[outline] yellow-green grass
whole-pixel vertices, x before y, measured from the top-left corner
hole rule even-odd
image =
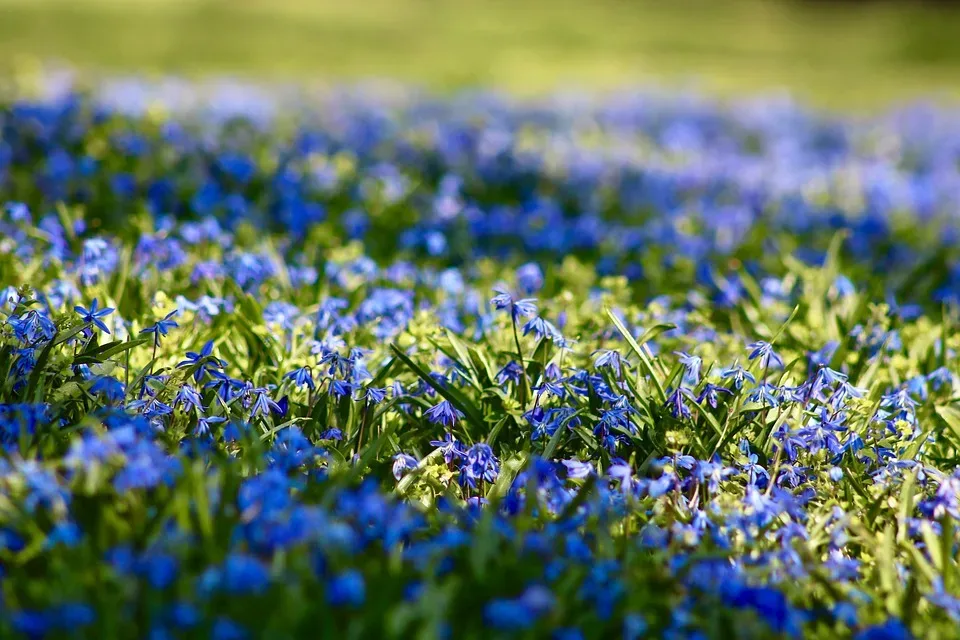
[[[728,94],[786,89],[824,106],[874,106],[913,96],[960,92],[960,12],[912,5],[811,3],[747,0],[309,0],[0,0],[0,64],[15,65],[25,60],[65,63],[89,73],[129,72],[190,75],[231,74],[240,76],[335,81],[374,77],[408,81],[443,90],[482,85],[526,94],[573,87],[604,89],[654,82],[694,84]]]

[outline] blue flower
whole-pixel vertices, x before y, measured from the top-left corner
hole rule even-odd
[[[50,613],[57,627],[66,630],[71,631],[91,625],[95,621],[96,617],[95,613],[92,607],[84,603],[72,602],[60,604],[54,607]]]
[[[734,365],[721,371],[721,378],[732,380],[735,389],[740,390],[743,386],[745,380],[749,380],[752,384],[756,382],[755,377],[749,372],[744,369],[739,363],[735,363]]]
[[[277,436],[267,458],[271,466],[287,471],[291,471],[302,467],[323,451],[314,447],[299,428],[295,426],[289,426],[281,431]]]
[[[624,616],[623,635],[623,640],[638,640],[645,635],[648,628],[648,625],[644,617],[640,614],[635,613],[631,613]]]
[[[197,437],[204,437],[209,436],[212,432],[212,425],[219,424],[225,422],[226,418],[218,416],[211,416],[209,417],[202,417],[198,419],[198,424],[194,431],[194,435]]]
[[[110,331],[101,319],[111,314],[115,310],[112,308],[99,308],[98,298],[94,298],[91,303],[89,310],[81,306],[75,306],[74,310],[81,315],[81,318],[84,323],[91,323],[105,333],[110,334]]]
[[[497,295],[489,301],[499,310],[508,310],[514,323],[521,317],[531,317],[536,315],[537,311],[536,300],[531,298],[519,299],[505,287],[498,286],[493,288]]]
[[[199,382],[209,368],[224,368],[226,363],[212,356],[214,344],[214,340],[209,340],[203,346],[200,352],[187,351],[186,355],[186,359],[177,364],[177,368],[196,367],[193,373],[194,382]]]
[[[380,404],[386,399],[387,391],[386,387],[367,387],[365,390],[365,397],[368,402],[374,404]]]
[[[788,635],[792,637],[799,637],[801,633],[801,618],[780,591],[769,587],[748,587],[732,586],[727,588],[725,598],[731,606],[753,609],[768,625],[775,633]]]
[[[531,628],[537,621],[554,607],[555,603],[554,595],[546,588],[541,586],[530,586],[520,597],[513,599],[501,599],[490,602],[484,608],[484,618],[489,625],[498,630],[507,631],[519,631]]]
[[[724,393],[728,395],[732,395],[732,391],[726,388],[710,383],[706,383],[700,394],[697,398],[697,403],[703,403],[705,400],[711,408],[716,409],[719,403],[719,393]]]
[[[538,264],[530,262],[523,265],[518,268],[516,272],[517,281],[520,287],[525,293],[530,294],[536,293],[543,287],[544,281],[544,275]]]
[[[894,618],[892,618],[881,624],[870,626],[861,630],[854,635],[854,640],[913,640],[914,637],[901,621]]]
[[[393,461],[392,473],[398,482],[404,474],[404,472],[416,469],[418,465],[417,459],[409,455],[401,453],[394,454]]]
[[[338,441],[343,439],[343,434],[341,429],[333,427],[331,427],[322,432],[320,436],[320,440],[329,440]]]
[[[960,624],[960,598],[944,590],[943,579],[937,575],[933,581],[933,591],[925,596],[930,603],[939,608],[956,624]]]
[[[90,388],[90,392],[102,396],[107,402],[116,403],[122,402],[125,398],[126,393],[124,384],[118,379],[108,376],[98,376],[93,382]]]
[[[17,610],[9,613],[12,626],[16,631],[32,640],[42,638],[47,635],[51,626],[51,621],[45,613],[33,610]]]
[[[154,337],[154,346],[159,348],[161,336],[166,336],[171,328],[175,328],[179,326],[176,321],[170,319],[178,312],[176,310],[169,312],[165,317],[154,324],[140,331],[141,334],[152,334]]]
[[[28,206],[22,202],[11,201],[4,204],[4,209],[12,222],[17,223],[28,222],[30,219],[30,212]]]
[[[742,465],[743,470],[747,473],[747,480],[750,485],[757,485],[764,489],[769,479],[769,475],[766,469],[762,466],[758,464],[758,456],[752,453],[747,457],[747,462]]]
[[[34,345],[42,340],[52,340],[56,334],[56,327],[50,319],[35,309],[30,309],[18,317],[10,317],[7,321],[13,329],[16,337],[20,342],[26,345]]]
[[[270,583],[269,572],[261,561],[248,555],[240,553],[231,553],[226,559],[220,572],[222,588],[229,593],[241,594],[246,593],[256,594],[264,592]]]
[[[57,523],[49,533],[45,544],[45,548],[52,548],[58,545],[62,545],[66,547],[75,547],[80,543],[83,537],[82,532],[75,523],[68,521],[62,521]]]
[[[332,578],[327,586],[327,598],[331,605],[352,608],[360,607],[364,603],[366,594],[365,581],[363,576],[358,570],[350,569]]]
[[[333,380],[330,385],[330,394],[338,398],[343,398],[350,397],[354,390],[355,385],[348,381],[344,380]]]
[[[218,617],[214,622],[211,634],[211,640],[247,640],[250,636],[244,627],[228,618],[222,617]]]
[[[185,602],[177,602],[172,605],[169,611],[169,617],[173,626],[178,629],[187,630],[195,627],[200,624],[202,619],[201,614],[196,607],[189,603]]]
[[[435,424],[439,424],[449,429],[453,427],[459,419],[463,418],[464,414],[456,408],[447,400],[443,400],[426,411],[424,415],[428,418],[429,421]]]
[[[157,589],[165,589],[174,583],[179,571],[179,563],[176,557],[168,553],[152,552],[143,556],[137,564],[137,573],[146,578],[150,585]]]
[[[507,381],[511,381],[515,384],[519,384],[520,381],[524,374],[523,366],[514,361],[509,361],[497,374],[497,380],[499,384],[504,385]]]
[[[476,443],[468,449],[461,463],[460,472],[460,483],[476,490],[478,481],[495,482],[500,470],[500,465],[490,446],[484,443]]]
[[[764,381],[755,387],[747,396],[747,401],[770,407],[775,407],[779,406],[780,402],[778,395],[778,388]]]
[[[130,575],[135,571],[136,563],[136,557],[132,548],[128,546],[119,546],[108,550],[105,556],[105,560],[118,575],[123,576]]]
[[[681,352],[674,352],[678,357],[678,361],[684,368],[684,382],[695,387],[700,381],[700,373],[702,364],[702,360],[699,356],[691,355]]]
[[[758,359],[759,364],[763,369],[767,369],[771,367],[783,367],[783,360],[773,349],[772,345],[763,341],[758,341],[747,346],[752,350],[748,357],[750,361]]]
[[[254,397],[250,412],[250,417],[262,416],[264,417],[269,416],[271,412],[282,413],[282,410],[278,403],[268,396],[269,390],[263,387],[253,388],[248,390],[248,397]]]
[[[953,374],[947,367],[940,367],[926,375],[927,379],[931,384],[932,388],[936,391],[953,384]]]
[[[184,412],[189,412],[193,411],[202,412],[203,410],[202,400],[197,390],[189,384],[185,384],[179,388],[173,405],[181,407]]]
[[[687,397],[692,397],[692,393],[687,389],[678,386],[667,398],[666,404],[674,418],[681,419],[687,419],[691,417],[691,413],[684,400]]]
[[[622,358],[619,352],[614,350],[600,350],[594,353],[594,366],[598,368],[608,367],[612,369],[618,378],[622,376]]]
[[[443,440],[434,440],[430,441],[430,445],[439,448],[442,453],[446,464],[450,464],[458,460],[463,457],[465,453],[460,444],[450,433],[446,433]]]
[[[523,335],[527,335],[532,332],[535,336],[537,340],[542,340],[545,338],[561,345],[565,345],[565,340],[560,332],[552,323],[537,315],[532,318],[525,323],[522,329]]]
[[[315,384],[309,367],[304,366],[287,373],[284,377],[292,380],[297,387],[306,387],[312,392],[315,388]]]

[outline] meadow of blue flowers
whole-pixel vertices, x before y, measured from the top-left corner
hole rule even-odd
[[[960,621],[960,458],[960,116],[943,108],[912,106],[882,116],[851,118],[814,113],[782,99],[727,104],[690,95],[646,92],[520,100],[479,93],[442,97],[366,88],[319,92],[125,81],[82,92],[63,87],[39,98],[8,96],[0,106],[0,581],[0,638],[627,638],[957,638]]]

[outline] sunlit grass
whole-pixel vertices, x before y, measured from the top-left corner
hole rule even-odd
[[[673,83],[695,79],[710,89],[733,93],[787,89],[827,106],[871,106],[922,93],[955,92],[960,86],[960,43],[952,36],[960,27],[960,13],[879,5],[866,8],[811,6],[797,3],[745,1],[734,2],[597,0],[592,2],[528,0],[466,0],[458,2],[419,0],[316,1],[118,0],[0,0],[0,58],[9,65],[26,58],[67,63],[92,72],[172,73],[189,75],[220,74],[330,80],[378,77],[421,83],[442,90],[474,85],[496,86],[520,93],[544,91],[571,84],[596,90],[655,80]]]

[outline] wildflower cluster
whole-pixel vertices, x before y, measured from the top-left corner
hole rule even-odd
[[[159,87],[116,85],[93,92],[7,102],[0,114],[0,511],[0,637],[286,638],[295,637],[954,638],[960,619],[960,475],[958,202],[960,127],[946,114],[910,110],[870,122],[829,119],[786,104],[722,106],[667,96],[614,96],[600,103],[516,103],[479,96],[439,100],[343,94],[292,99],[279,114],[258,94],[235,95],[207,110]],[[166,99],[167,115],[139,108],[147,97]]]

